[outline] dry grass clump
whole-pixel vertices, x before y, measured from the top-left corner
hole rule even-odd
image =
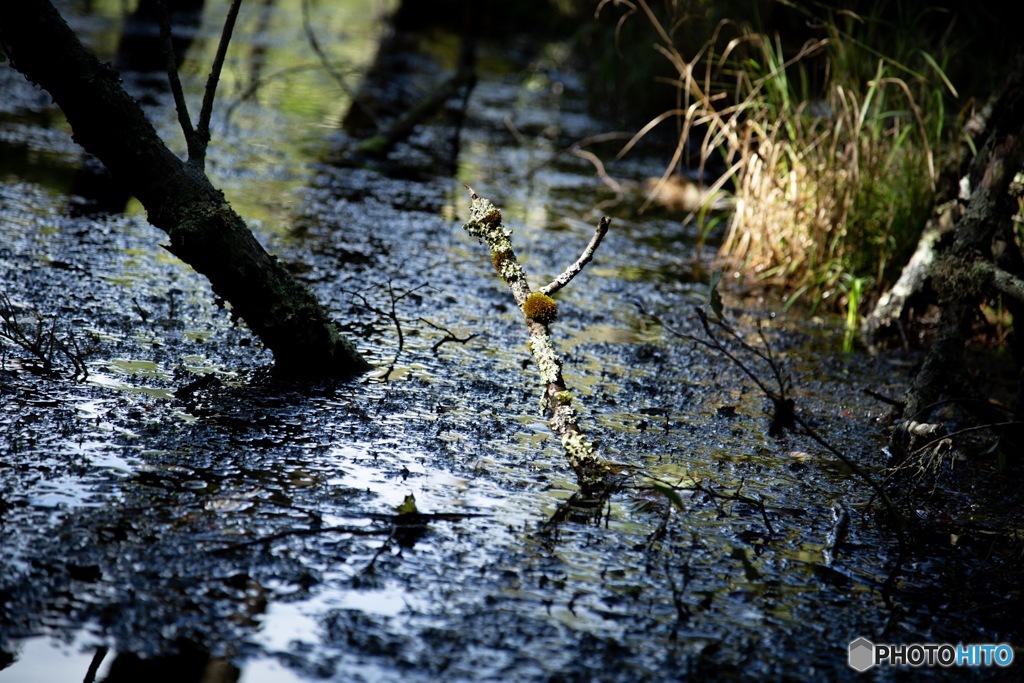
[[[714,160],[725,168],[709,186],[708,198],[731,190],[735,203],[719,253],[721,266],[786,288],[791,302],[803,296],[816,306],[823,302],[848,311],[855,322],[859,295],[873,283],[883,283],[897,257],[913,245],[928,214],[936,184],[935,150],[943,133],[942,88],[953,90],[936,61],[926,53],[904,46],[924,68],[916,72],[895,56],[884,56],[853,35],[853,29],[870,21],[850,13],[815,20],[818,34],[787,54],[782,41],[731,21],[720,21],[710,39],[693,56],[685,57],[672,37],[681,24],[664,24],[646,0],[604,0],[597,11],[611,4],[622,10],[620,25],[635,15],[644,16],[658,38],[655,48],[673,65],[677,106],[650,120],[621,151],[623,155],[652,130],[668,120],[677,123],[678,141],[662,180],[666,181],[694,147],[698,147],[701,172]],[[921,103],[928,99],[928,117]]]

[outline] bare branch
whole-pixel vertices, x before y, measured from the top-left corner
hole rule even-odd
[[[602,161],[593,153],[583,149],[579,142],[570,147],[570,153],[589,162],[593,166],[601,181],[618,197],[622,196],[623,192],[622,186],[608,174]]]
[[[594,253],[601,243],[610,228],[610,217],[602,217],[587,247],[577,261],[568,268],[552,282],[538,290],[541,294],[550,295],[558,291],[570,282],[592,260]]]
[[[440,347],[444,344],[450,342],[454,342],[464,344],[479,336],[479,333],[472,333],[465,337],[461,338],[456,335],[446,327],[436,324],[422,317],[418,320],[437,330],[445,333],[445,336],[431,346],[431,351],[436,355]]]
[[[396,293],[391,278],[387,282],[387,288],[390,300],[389,310],[382,309],[371,304],[367,298],[360,292],[352,292],[352,295],[358,298],[365,309],[382,317],[389,318],[395,327],[397,335],[397,347],[394,357],[382,379],[386,382],[394,370],[401,354],[404,350],[405,336],[397,310],[397,303],[421,289],[427,287],[430,283],[425,283],[401,293]]]
[[[165,0],[160,0],[157,4],[160,33],[163,40],[168,80],[175,103],[178,120],[184,135],[190,160],[193,156],[196,139],[196,131],[191,120],[178,71],[176,54],[173,46],[172,29],[169,12]]]
[[[205,165],[205,156],[210,137],[210,122],[218,83],[241,3],[241,0],[233,0],[229,8],[213,63],[208,77],[196,132],[197,153],[194,157],[190,149],[190,160],[201,168]]]
[[[37,364],[38,371],[47,374],[57,374],[56,361],[61,355],[70,362],[74,370],[74,378],[85,380],[88,376],[88,368],[85,362],[85,355],[73,333],[69,332],[62,339],[57,336],[57,323],[55,319],[46,320],[40,314],[29,311],[35,323],[19,320],[17,308],[4,291],[0,291],[0,369],[5,361],[5,354],[8,343],[28,353]]]

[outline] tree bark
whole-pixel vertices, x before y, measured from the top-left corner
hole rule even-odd
[[[49,92],[70,123],[75,141],[96,157],[144,204],[150,222],[170,237],[169,251],[209,279],[215,293],[224,298],[274,355],[278,369],[291,373],[352,377],[369,367],[311,292],[291,276],[273,256],[269,255],[201,169],[178,158],[162,141],[137,102],[121,86],[118,73],[87,50],[48,0],[0,1],[0,43],[15,69]]]
[[[976,391],[964,365],[964,352],[981,304],[999,293],[1004,293],[1004,304],[1013,315],[1016,328],[1024,321],[1024,306],[1019,298],[1024,278],[1024,260],[1013,235],[1012,219],[1015,209],[1011,184],[1024,165],[1024,52],[1022,48],[1012,63],[1008,77],[1000,90],[993,98],[984,136],[966,179],[970,187],[965,210],[954,223],[952,240],[944,241],[942,249],[929,249],[931,260],[924,268],[925,276],[914,277],[916,287],[929,280],[941,312],[938,332],[921,368],[906,392],[904,414],[908,419],[923,420],[943,390],[969,398]],[[873,326],[874,333],[883,326],[877,322],[895,315],[887,311]],[[1023,336],[1018,328],[1014,336]]]

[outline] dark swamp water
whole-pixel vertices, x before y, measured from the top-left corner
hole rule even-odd
[[[218,303],[203,280],[160,247],[163,237],[73,144],[59,111],[6,65],[0,66],[0,287],[23,322],[38,315],[81,351],[83,369],[57,353],[53,373],[34,372],[33,358],[6,342],[0,361],[0,682],[92,680],[258,681],[477,681],[853,680],[846,645],[860,635],[882,642],[1020,642],[1019,591],[969,543],[912,553],[892,590],[883,589],[897,549],[892,533],[878,524],[869,489],[813,442],[797,436],[767,437],[766,401],[736,368],[702,347],[675,338],[640,314],[635,302],[697,334],[690,310],[707,291],[692,275],[696,234],[674,214],[636,211],[642,178],[660,173],[659,161],[625,160],[608,167],[625,188],[618,204],[589,162],[567,152],[572,143],[610,129],[584,114],[579,82],[563,44],[479,44],[479,81],[469,96],[453,152],[460,97],[382,161],[361,162],[341,124],[385,30],[383,3],[363,0],[312,6],[312,24],[342,88],[309,44],[299,1],[244,6],[222,88],[209,166],[211,175],[266,245],[314,289],[379,368],[355,383],[286,383],[269,374],[270,357]],[[613,216],[612,231],[589,268],[562,293],[555,340],[587,428],[610,459],[674,482],[698,482],[706,489],[682,496],[683,513],[636,481],[592,515],[550,523],[576,486],[539,409],[539,392],[519,314],[482,248],[460,230],[469,205],[463,182],[500,205],[533,281],[548,281],[579,254],[603,211]],[[884,435],[872,419],[885,408],[861,390],[896,393],[908,370],[898,363],[835,352],[842,334],[834,322],[766,314],[763,300],[731,301],[739,325],[753,334],[757,318],[796,379],[798,404],[830,439],[870,471],[884,465]],[[429,92],[458,63],[458,39],[432,30],[402,56],[407,73],[368,93],[399,99]],[[94,2],[63,7],[75,27],[105,59],[116,59],[121,35],[135,36],[120,2]],[[225,4],[210,1],[182,31],[190,47],[182,72],[196,85],[213,53]],[[127,69],[125,75],[169,141],[181,138],[158,78]],[[422,529],[395,529],[392,516],[410,494],[421,512],[440,514]],[[865,673],[878,681],[963,675],[964,671],[902,669]],[[848,532],[834,545],[838,519],[849,518]],[[709,491],[746,495],[748,502],[714,497]],[[1016,668],[974,675],[1013,677]]]

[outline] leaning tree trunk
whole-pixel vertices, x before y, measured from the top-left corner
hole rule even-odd
[[[118,74],[88,51],[48,0],[0,0],[0,44],[15,68],[50,93],[72,127],[75,141],[95,156],[144,204],[150,222],[170,237],[169,251],[209,279],[215,293],[224,298],[272,352],[281,371],[350,377],[368,368],[365,362],[312,293],[290,275],[276,259],[267,253],[199,166],[179,159],[163,142],[137,102],[121,87]]]
[[[982,302],[1001,294],[1014,319],[1015,336],[1024,339],[1024,259],[1014,237],[1012,218],[1016,209],[1016,196],[1021,193],[1019,175],[1024,165],[1024,50],[1019,51],[1004,85],[990,102],[978,151],[966,178],[966,205],[952,210],[957,216],[952,226],[926,231],[915,255],[896,287],[884,297],[864,327],[870,337],[898,322],[908,301],[930,289],[941,313],[936,339],[906,394],[903,414],[910,420],[926,420],[928,410],[944,391],[967,398],[976,393],[964,366],[964,351]]]

